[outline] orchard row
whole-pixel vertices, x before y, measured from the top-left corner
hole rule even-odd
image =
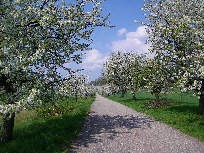
[[[104,65],[104,70],[103,75],[109,84],[105,87],[107,94],[110,94],[118,91],[122,92],[122,96],[126,90],[130,90],[133,95],[133,99],[135,99],[135,92],[141,88],[147,87],[152,90],[158,100],[158,95],[162,90],[170,90],[170,88],[180,88],[184,91],[194,91],[194,93],[199,99],[200,115],[204,115],[204,40],[204,24],[203,20],[204,14],[204,1],[200,0],[145,0],[144,11],[148,11],[148,15],[145,15],[146,19],[150,21],[147,23],[135,21],[145,26],[149,37],[147,41],[151,46],[149,51],[155,55],[148,59],[145,55],[138,55],[135,53],[127,52],[125,53],[119,52],[112,54]]]

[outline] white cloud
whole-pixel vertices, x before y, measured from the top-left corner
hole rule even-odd
[[[126,33],[127,33],[127,30],[125,28],[121,28],[120,31],[119,29],[117,35],[120,36],[121,36]]]
[[[140,39],[143,38],[147,38],[146,28],[148,27],[145,26],[141,26],[137,28],[135,32],[129,32],[126,34],[127,38],[136,38]]]
[[[82,68],[88,70],[100,69],[101,68],[103,63],[106,61],[107,57],[107,56],[104,55],[97,50],[96,49],[92,49],[92,50],[86,52],[85,57],[85,58],[82,63]]]
[[[126,39],[124,40],[114,41],[113,40],[111,49],[114,51],[131,51],[141,53],[147,53],[149,48],[150,48],[150,44],[146,44],[147,35],[145,27],[146,29],[147,27],[145,26],[141,26],[137,28],[135,32],[127,32],[126,35]]]

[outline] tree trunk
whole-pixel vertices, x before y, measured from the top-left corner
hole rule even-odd
[[[136,96],[135,92],[132,92],[132,100],[136,100]]]
[[[122,90],[121,97],[123,98],[125,94],[125,92],[126,91]]]
[[[159,102],[159,93],[157,92],[153,93],[155,94],[156,102]]]
[[[75,96],[76,100],[76,104],[78,101],[78,97],[76,92]]]
[[[161,92],[162,88],[159,86],[154,86],[152,92],[152,94],[155,94],[156,102],[159,102],[160,101],[159,96],[159,95]]]
[[[1,143],[7,143],[11,141],[12,141],[12,137],[14,124],[15,113],[10,114],[10,113],[8,114],[3,116],[3,125],[2,130]]]
[[[202,80],[202,84],[200,92],[201,92],[199,102],[199,114],[203,116],[204,116],[204,80]]]

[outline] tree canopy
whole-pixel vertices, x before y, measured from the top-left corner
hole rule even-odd
[[[150,50],[156,54],[156,59],[164,61],[168,66],[169,62],[174,68],[173,77],[184,91],[189,90],[194,90],[200,99],[200,114],[204,115],[204,59],[203,43],[204,37],[204,24],[203,20],[204,12],[204,1],[200,0],[145,0],[145,4],[143,10],[150,12],[150,14],[145,16],[149,21],[149,23],[140,23],[149,27],[148,28],[147,31],[149,35],[149,40],[148,40],[151,44],[151,48]]]
[[[77,0],[72,3],[68,3],[63,0],[8,0],[1,0],[0,3],[0,115],[4,116],[3,135],[2,141],[4,142],[12,140],[8,136],[12,131],[13,121],[16,112],[20,112],[23,108],[30,109],[41,106],[41,105],[45,100],[52,96],[54,91],[58,91],[60,84],[64,79],[58,71],[60,68],[66,70],[68,74],[72,74],[74,71],[68,67],[65,66],[66,63],[74,62],[81,63],[81,56],[84,50],[88,50],[91,42],[92,42],[91,35],[97,26],[111,27],[107,22],[108,16],[102,17],[100,5],[105,1],[97,0]],[[87,5],[92,6],[92,10],[88,12],[87,9]],[[6,128],[12,130],[6,132]]]
[[[28,1],[24,0],[19,0],[9,1],[1,0],[0,25],[0,31],[1,49],[0,58],[1,60],[0,65],[1,83],[0,81],[1,89],[1,107],[5,107],[5,109],[1,109],[1,113],[5,114],[8,106],[12,106],[11,110],[15,111],[15,108],[19,106],[23,106],[29,98],[40,92],[40,89],[46,86],[56,85],[58,81],[62,79],[62,77],[58,70],[60,68],[67,70],[67,73],[72,73],[71,69],[64,66],[65,63],[73,62],[80,63],[81,59],[82,51],[89,49],[90,42],[92,41],[90,37],[92,33],[97,26],[106,26],[110,27],[106,22],[109,17],[102,17],[101,14],[102,9],[98,7],[103,3],[103,1],[91,0],[84,1],[76,0],[76,2],[67,4],[64,0],[32,0]],[[86,5],[91,3],[93,7],[91,12],[85,11]]]

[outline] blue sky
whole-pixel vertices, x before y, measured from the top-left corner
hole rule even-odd
[[[131,51],[140,53],[144,53],[148,51],[149,45],[145,44],[147,37],[145,27],[141,25],[134,22],[134,20],[140,21],[147,22],[143,15],[143,14],[147,13],[140,9],[144,4],[144,0],[107,0],[100,6],[103,7],[102,15],[107,16],[110,12],[109,20],[111,24],[115,26],[114,28],[102,27],[97,27],[92,35],[93,43],[91,46],[92,50],[86,51],[86,55],[83,55],[83,60],[82,64],[74,64],[72,63],[68,65],[74,69],[81,68],[85,70],[81,72],[91,76],[91,81],[97,79],[101,74],[101,69],[103,64],[108,56],[116,51]]]

